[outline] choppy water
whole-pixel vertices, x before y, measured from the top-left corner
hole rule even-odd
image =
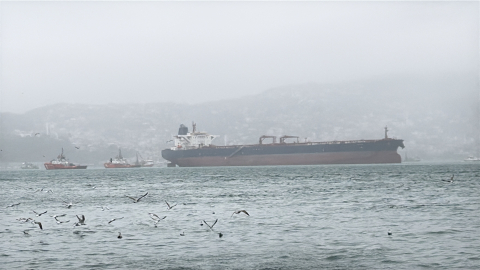
[[[453,164],[340,165],[328,166],[193,168],[96,169],[57,171],[35,170],[0,170],[0,269],[64,269],[68,268],[109,269],[353,269],[480,269],[480,164]],[[148,212],[167,217],[155,226]],[[44,230],[34,224],[16,220],[29,217],[41,222]],[[85,226],[73,226],[78,214],[86,217]],[[57,224],[52,215],[67,214],[60,219],[69,223]],[[148,191],[148,195],[137,203],[125,196],[139,197]],[[206,225],[201,226],[204,220],[210,225],[218,218],[212,232]],[[233,211],[244,209],[251,215],[240,214],[232,216]],[[177,206],[167,211],[165,200]],[[32,210],[48,213],[37,218]],[[450,178],[455,173],[453,184],[442,180]],[[64,201],[73,203],[72,208],[66,208]],[[125,217],[109,224],[110,219]],[[118,232],[122,233],[123,239],[117,239]],[[18,206],[6,207],[19,202]]]

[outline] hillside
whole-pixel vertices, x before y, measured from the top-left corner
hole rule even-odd
[[[399,152],[408,151],[409,156],[418,156],[424,159],[462,159],[475,153],[478,134],[478,95],[475,78],[462,76],[447,77],[424,79],[408,77],[383,78],[367,81],[338,84],[307,84],[278,87],[253,96],[191,105],[167,103],[92,105],[78,104],[59,104],[38,108],[23,114],[0,113],[0,120],[0,162],[20,162],[24,161],[43,162],[56,157],[63,146],[67,156],[73,161],[94,164],[101,164],[117,154],[119,146],[126,157],[133,158],[138,151],[143,157],[162,161],[160,151],[170,146],[167,142],[177,131],[180,124],[184,124],[191,128],[191,122],[195,121],[199,130],[222,136],[214,142],[219,145],[228,144],[256,144],[260,135],[296,135],[311,141],[362,139],[375,139],[383,137],[383,127],[388,126],[391,137],[405,139],[406,149]]]

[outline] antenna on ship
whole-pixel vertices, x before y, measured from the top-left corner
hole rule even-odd
[[[388,134],[387,136],[388,129],[386,125],[385,128],[385,139],[388,139]]]
[[[193,129],[192,133],[195,133],[196,131],[196,126],[195,122],[192,121],[192,129]]]

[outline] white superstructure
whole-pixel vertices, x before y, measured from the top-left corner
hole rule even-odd
[[[174,142],[175,146],[170,148],[172,150],[183,150],[200,148],[210,146],[213,140],[219,136],[217,135],[211,135],[205,132],[196,132],[196,123],[192,123],[193,131],[188,133],[188,127],[181,125],[179,129],[178,135],[174,136]]]

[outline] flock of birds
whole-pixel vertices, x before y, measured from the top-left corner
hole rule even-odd
[[[43,230],[43,226],[41,222],[36,220],[32,218],[19,218],[16,220],[25,223],[29,222],[34,225],[38,225],[39,229]],[[154,227],[157,227],[158,223],[166,218],[167,216],[161,217],[154,213],[149,212],[148,214],[153,221]],[[81,226],[86,225],[85,221],[86,219],[83,214],[81,215],[76,215],[78,222],[73,223],[73,227]],[[57,224],[68,223],[71,221],[69,220],[60,220],[59,218],[67,216],[65,213],[60,215],[52,215],[52,216]],[[148,191],[146,193],[137,198],[125,195],[126,197],[131,199],[135,203],[139,202],[148,195]],[[213,228],[218,221],[217,219],[210,225],[204,219],[200,225],[203,226],[204,224],[212,231],[214,231]],[[244,214],[249,217],[251,215],[245,210],[237,210],[232,213],[231,217],[237,214]],[[36,217],[40,217],[48,212],[47,211],[41,212],[37,212],[32,210]],[[62,201],[66,204],[64,206],[68,209],[72,208],[74,202],[70,202]],[[455,175],[453,175],[448,179],[442,179],[442,181],[453,183]],[[167,206],[167,210],[173,209],[177,204],[171,205],[165,200]],[[107,222],[110,224],[115,221],[123,219],[125,217],[120,217],[118,218],[114,218]],[[19,206],[22,203],[14,203],[7,206],[7,208]],[[122,240],[123,236],[119,231],[117,238]],[[101,206],[102,210],[103,211],[111,209],[105,206]],[[41,189],[36,191],[52,192],[53,191]],[[216,234],[221,238],[224,235],[220,232]],[[23,230],[24,234],[29,235],[28,230]],[[390,236],[393,234],[390,230],[386,233]],[[179,236],[185,236],[185,232],[181,232]]]
[[[38,225],[39,230],[43,230],[43,226],[41,222],[36,220],[33,218],[27,217],[29,218],[19,218],[15,220],[24,223],[30,223],[34,225]],[[168,216],[163,216],[161,217],[154,213],[149,212],[148,214],[153,221],[154,228],[157,227],[158,223],[166,218]],[[81,226],[86,225],[86,218],[84,214],[80,215],[76,215],[77,222],[73,223],[73,227]],[[63,220],[59,219],[67,215],[65,214],[60,214],[58,215],[52,215],[52,216],[57,224],[68,223],[71,221],[69,220]],[[137,198],[125,195],[126,197],[131,199],[133,203],[137,203],[148,195],[148,191],[144,194]],[[213,228],[218,221],[217,219],[210,225],[204,219],[200,225],[201,226],[205,225],[213,232],[215,232]],[[245,210],[237,210],[232,213],[231,217],[237,214],[243,214],[247,216],[251,215]],[[47,214],[47,211],[39,212],[32,210],[36,217],[40,217],[45,214]],[[69,202],[63,201],[65,203],[64,207],[68,209],[72,208],[74,204],[73,202]],[[167,206],[167,210],[173,209],[177,204],[170,205],[165,199],[165,203]],[[120,217],[118,218],[114,218],[107,222],[110,224],[115,221],[123,219],[125,217]],[[20,205],[22,203],[16,203],[6,206],[6,208],[15,207]],[[105,206],[101,206],[102,211],[109,210],[111,209]],[[120,231],[118,234],[117,239],[122,239],[123,237]],[[29,230],[25,230],[22,232],[26,235],[29,235]],[[217,232],[218,236],[221,238],[224,235],[220,232]],[[185,232],[181,232],[179,236],[185,236]],[[44,191],[49,193],[49,190]]]

